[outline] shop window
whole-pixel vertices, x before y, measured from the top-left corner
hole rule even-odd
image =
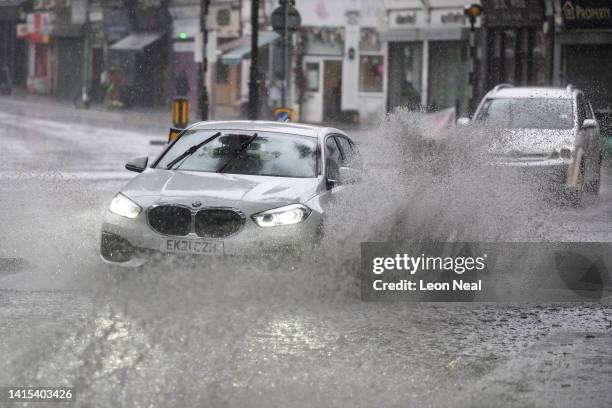
[[[422,82],[421,78],[422,68],[422,43],[415,43],[393,42],[389,44],[389,58],[388,83],[393,85],[388,87],[388,108],[391,110],[399,106],[405,107],[412,110],[416,110],[420,109],[421,102]]]
[[[225,64],[219,62],[219,63],[216,64],[216,83],[221,84],[227,84],[229,81],[229,65]]]
[[[218,26],[224,27],[229,25],[231,20],[231,11],[228,9],[219,9],[217,13],[217,22]]]
[[[378,32],[375,28],[360,28],[360,35],[359,50],[367,52],[380,52],[381,48],[381,44],[380,39]]]
[[[382,56],[378,55],[362,55],[360,58],[359,85],[359,90],[362,92],[383,92],[383,81],[384,65]]]
[[[343,27],[307,27],[303,29],[306,40],[305,54],[316,55],[342,56],[344,54],[345,42],[345,33]]]
[[[306,72],[307,88],[309,92],[319,92],[319,74],[320,76],[319,67],[319,63],[306,63]]]
[[[468,60],[463,58],[463,50],[467,48],[467,43],[455,41],[443,41],[445,42],[431,41],[429,51],[429,67],[428,96],[427,107],[433,111],[455,107],[461,113],[465,113],[468,96],[468,88],[469,66]]]

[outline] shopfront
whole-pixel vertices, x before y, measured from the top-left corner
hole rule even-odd
[[[544,0],[509,2],[489,0],[483,0],[483,40],[485,49],[483,63],[481,90],[482,94],[500,83],[508,83],[518,86],[541,86],[550,85],[550,75],[552,43],[552,28],[548,19]]]
[[[555,84],[562,86],[572,84],[585,91],[596,111],[610,110],[612,106],[612,35],[612,5],[610,1],[604,0],[567,0],[560,3],[560,8],[555,10],[562,25],[557,28],[555,39],[555,53],[554,76]]]
[[[398,107],[405,107],[411,110],[422,110],[434,111],[442,109],[454,108],[461,113],[467,110],[469,69],[468,50],[468,23],[463,14],[463,6],[449,6],[448,2],[439,2],[431,1],[429,9],[415,4],[412,8],[392,9],[388,10],[388,29],[383,34],[383,38],[388,44],[388,53],[389,57],[388,72],[389,83],[386,108],[390,111]]]
[[[25,83],[27,69],[26,58],[27,51],[26,42],[24,38],[27,33],[26,25],[22,20],[22,15],[18,1],[9,2],[5,1],[0,3],[0,37],[3,41],[0,41],[0,92],[10,92],[13,85],[21,85]]]
[[[386,89],[386,67],[387,53],[386,44],[381,41],[379,29],[384,21],[384,5],[381,1],[365,0],[358,2],[347,2],[337,7],[328,2],[309,0],[298,1],[296,5],[302,17],[302,28],[299,35],[296,57],[299,65],[296,91],[293,98],[301,115],[300,120],[306,122],[330,122],[353,119],[357,113],[362,121],[367,121],[368,117],[381,115],[385,112]]]
[[[129,23],[129,33],[109,46],[107,58],[108,67],[118,72],[121,78],[121,102],[126,106],[163,106],[172,92],[173,86],[169,69],[169,61],[172,32],[168,29],[172,27],[172,18],[165,6],[138,6],[127,10],[127,16]],[[124,15],[121,10],[115,10],[116,15]],[[124,24],[117,25],[111,25],[122,30]]]
[[[43,95],[52,95],[55,93],[57,73],[56,54],[57,45],[50,35],[54,26],[55,16],[54,12],[36,12],[27,14],[25,35],[28,43],[28,72],[26,84],[28,92]]]

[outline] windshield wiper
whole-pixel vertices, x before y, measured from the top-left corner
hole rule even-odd
[[[218,173],[222,173],[235,159],[239,157],[242,152],[246,150],[251,143],[257,138],[257,133],[254,134],[254,135],[250,137],[247,141],[243,142],[240,148],[241,149],[236,150],[234,156],[233,156],[217,170]]]
[[[222,132],[218,132],[201,142],[193,146],[192,146],[170,162],[167,164],[166,169],[170,170],[173,166],[189,156],[193,155],[193,154],[203,146],[208,143],[220,136]]]

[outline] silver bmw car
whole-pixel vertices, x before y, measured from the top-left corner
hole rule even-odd
[[[299,250],[316,242],[323,232],[325,212],[333,194],[342,189],[342,185],[360,181],[362,165],[358,147],[345,133],[336,129],[289,123],[254,121],[199,122],[189,127],[150,164],[147,157],[136,158],[126,164],[126,169],[141,173],[115,195],[104,215],[101,237],[101,257],[106,263],[129,267],[139,267],[153,259],[171,254],[205,255],[212,256],[264,254],[270,251]]]

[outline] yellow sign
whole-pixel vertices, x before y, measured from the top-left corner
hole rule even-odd
[[[184,98],[175,98],[173,101],[172,112],[172,116],[173,126],[176,128],[183,128],[187,127],[189,112],[189,103],[188,99]]]
[[[273,110],[273,117],[275,121],[284,122],[295,122],[295,112],[293,109],[289,108],[280,107]]]

